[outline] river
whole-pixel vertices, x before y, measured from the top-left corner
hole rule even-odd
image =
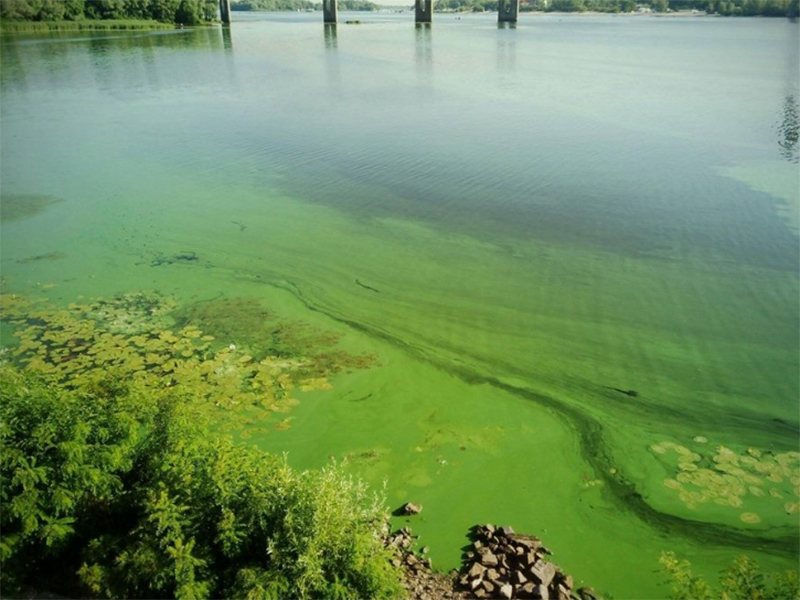
[[[333,377],[333,389],[297,393],[298,405],[246,438],[304,468],[321,467],[333,458],[385,491],[390,508],[412,500],[425,508],[408,521],[440,569],[456,567],[471,524],[503,523],[542,537],[559,565],[585,583],[617,598],[658,598],[667,595],[657,560],[666,549],[690,559],[699,573],[711,577],[745,551],[769,569],[794,567],[798,558],[798,388],[800,309],[798,222],[798,25],[783,19],[522,14],[517,27],[498,27],[495,15],[436,14],[431,28],[417,28],[409,13],[343,13],[337,29],[322,27],[321,13],[235,14],[233,26],[163,32],[3,35],[0,61],[1,183],[6,206],[33,196],[57,199],[32,216],[4,220],[0,242],[3,291],[47,299],[56,306],[132,291],[158,291],[184,306],[220,298],[253,299],[284,317],[341,335],[340,349],[375,355],[375,365]],[[7,327],[3,344],[15,343]]]

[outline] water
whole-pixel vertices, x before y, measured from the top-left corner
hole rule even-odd
[[[542,536],[565,570],[613,597],[662,597],[667,593],[656,570],[660,551],[675,550],[709,577],[745,550],[768,568],[794,567],[798,556],[798,513],[787,514],[786,502],[798,502],[796,479],[748,471],[747,448],[781,454],[798,447],[798,62],[798,25],[779,19],[523,16],[516,28],[498,28],[494,15],[437,16],[433,28],[416,29],[408,14],[342,15],[365,23],[324,29],[319,14],[238,15],[229,32],[217,28],[138,34],[59,34],[2,38],[2,193],[56,196],[41,213],[2,224],[3,290],[45,297],[58,304],[134,290],[157,290],[187,303],[224,296],[256,298],[282,315],[344,334],[342,348],[375,353],[381,366],[338,376],[332,391],[301,394],[289,428],[250,438],[267,450],[288,451],[293,465],[311,468],[348,457],[352,469],[376,485],[386,481],[389,505],[420,501],[425,511],[410,523],[441,569],[456,566],[469,525],[499,521]],[[726,489],[702,502],[680,493],[706,489],[663,483],[677,477],[680,453],[664,441],[698,453],[702,469],[725,463],[717,446],[731,448],[752,481],[727,505]],[[153,266],[157,257],[195,251],[198,261]],[[743,522],[741,514],[757,513],[760,523]]]

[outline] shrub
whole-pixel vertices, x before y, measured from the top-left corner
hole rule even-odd
[[[381,499],[335,465],[319,471],[296,472],[289,467],[285,457],[267,454],[211,432],[207,403],[194,402],[190,396],[163,392],[109,378],[95,380],[77,390],[65,391],[6,365],[0,367],[2,411],[0,475],[2,511],[3,595],[25,586],[93,597],[390,598],[402,595],[398,577],[380,536],[388,517]]]

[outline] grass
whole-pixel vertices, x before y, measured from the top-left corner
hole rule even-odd
[[[103,20],[86,19],[77,21],[0,21],[0,32],[33,32],[56,31],[99,31],[122,30],[142,30],[171,29],[175,28],[175,24],[164,23],[152,20],[138,20],[134,19],[118,20]]]

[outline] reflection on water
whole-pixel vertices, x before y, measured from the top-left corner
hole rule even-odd
[[[232,50],[233,48],[231,28],[229,27],[220,27],[221,32],[223,41],[223,46],[225,50]]]
[[[333,23],[324,23],[324,34],[325,46],[327,50],[338,50],[337,24]]]
[[[504,30],[515,30],[518,25],[514,22],[498,22],[497,27],[496,65],[498,70],[514,72],[516,68],[517,42],[517,36],[515,33],[501,31]]]
[[[415,61],[420,82],[429,83],[431,78],[433,67],[432,32],[432,27],[431,23],[415,23]]]
[[[800,153],[798,153],[798,139],[800,135],[800,118],[797,98],[793,95],[787,95],[784,101],[782,114],[782,118],[778,126],[779,134],[779,139],[778,143],[781,149],[781,154],[786,160],[796,163],[800,162]]]

